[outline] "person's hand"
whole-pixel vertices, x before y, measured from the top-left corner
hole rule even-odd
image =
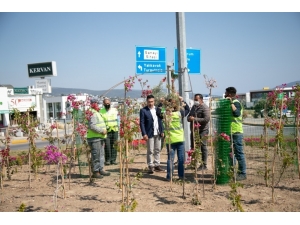
[[[164,137],[164,133],[161,133],[161,137]]]
[[[143,138],[146,142],[148,140],[148,136],[146,135],[144,135]]]
[[[103,135],[107,134],[107,130],[105,128],[102,133],[103,134],[105,134]]]
[[[230,97],[226,97],[226,99],[230,100],[230,102],[232,102],[232,98]]]
[[[194,117],[192,116],[190,116],[189,119],[189,121],[194,121]]]

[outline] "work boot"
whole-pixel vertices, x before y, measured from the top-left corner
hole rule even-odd
[[[165,170],[164,170],[159,166],[157,166],[153,169],[157,172],[165,172]]]
[[[100,170],[99,173],[104,176],[109,176],[110,174],[111,173],[103,170]]]
[[[102,179],[103,177],[98,171],[97,172],[93,172],[93,178]]]
[[[205,164],[201,164],[198,168],[198,170],[207,170],[207,166]]]
[[[246,180],[247,178],[246,174],[237,174],[236,181]]]
[[[154,172],[154,167],[150,166],[148,167],[149,169],[148,173],[151,174],[155,173]]]

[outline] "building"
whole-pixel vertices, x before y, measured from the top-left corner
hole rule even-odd
[[[71,106],[67,100],[68,96],[67,95],[57,96],[45,95],[43,99],[44,110],[43,111],[44,116],[45,120],[44,123],[47,122],[51,122],[52,120],[71,119],[72,119],[71,111],[72,107]],[[71,94],[76,97],[76,101],[85,101],[88,99],[89,95],[87,94]]]

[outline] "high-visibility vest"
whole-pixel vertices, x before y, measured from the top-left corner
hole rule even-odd
[[[239,117],[236,117],[232,116],[231,121],[231,131],[233,134],[239,132],[239,133],[243,133],[242,114],[243,116],[243,107],[241,104],[241,113]],[[241,103],[236,99],[232,101],[234,102],[232,103],[236,102]]]
[[[106,126],[104,121],[101,115],[100,114],[100,113],[93,109],[90,109],[93,113],[95,116],[96,114],[97,122],[96,126],[103,129],[106,129]],[[107,135],[105,134],[106,135],[99,133],[98,133],[94,131],[89,128],[88,129],[87,134],[87,138],[93,138],[98,137],[104,139],[105,139]]]
[[[108,133],[110,131],[118,131],[118,113],[117,109],[113,108],[110,108],[108,111],[104,108],[103,107],[100,111],[100,113],[102,116],[105,122],[107,129]]]
[[[171,143],[170,144],[184,141],[184,132],[182,122],[181,113],[179,111],[173,112],[172,111],[171,117],[171,121],[169,127],[165,126],[165,139],[167,144]]]

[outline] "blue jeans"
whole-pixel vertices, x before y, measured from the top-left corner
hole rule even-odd
[[[180,179],[182,179],[184,175],[184,142],[179,142],[177,143],[170,144],[171,150],[169,150],[169,144],[166,145],[168,154],[167,167],[167,179],[171,179],[171,167],[172,169],[172,176],[174,172],[174,160],[175,152],[177,149],[178,167],[178,175]]]
[[[93,172],[97,172],[103,169],[104,165],[104,151],[105,139],[95,138],[88,138],[87,140],[91,150],[92,169]]]
[[[235,157],[234,162],[235,165],[235,158],[238,162],[238,173],[241,174],[246,175],[246,162],[244,153],[243,148],[243,135],[242,133],[232,134],[233,143],[234,153]]]

